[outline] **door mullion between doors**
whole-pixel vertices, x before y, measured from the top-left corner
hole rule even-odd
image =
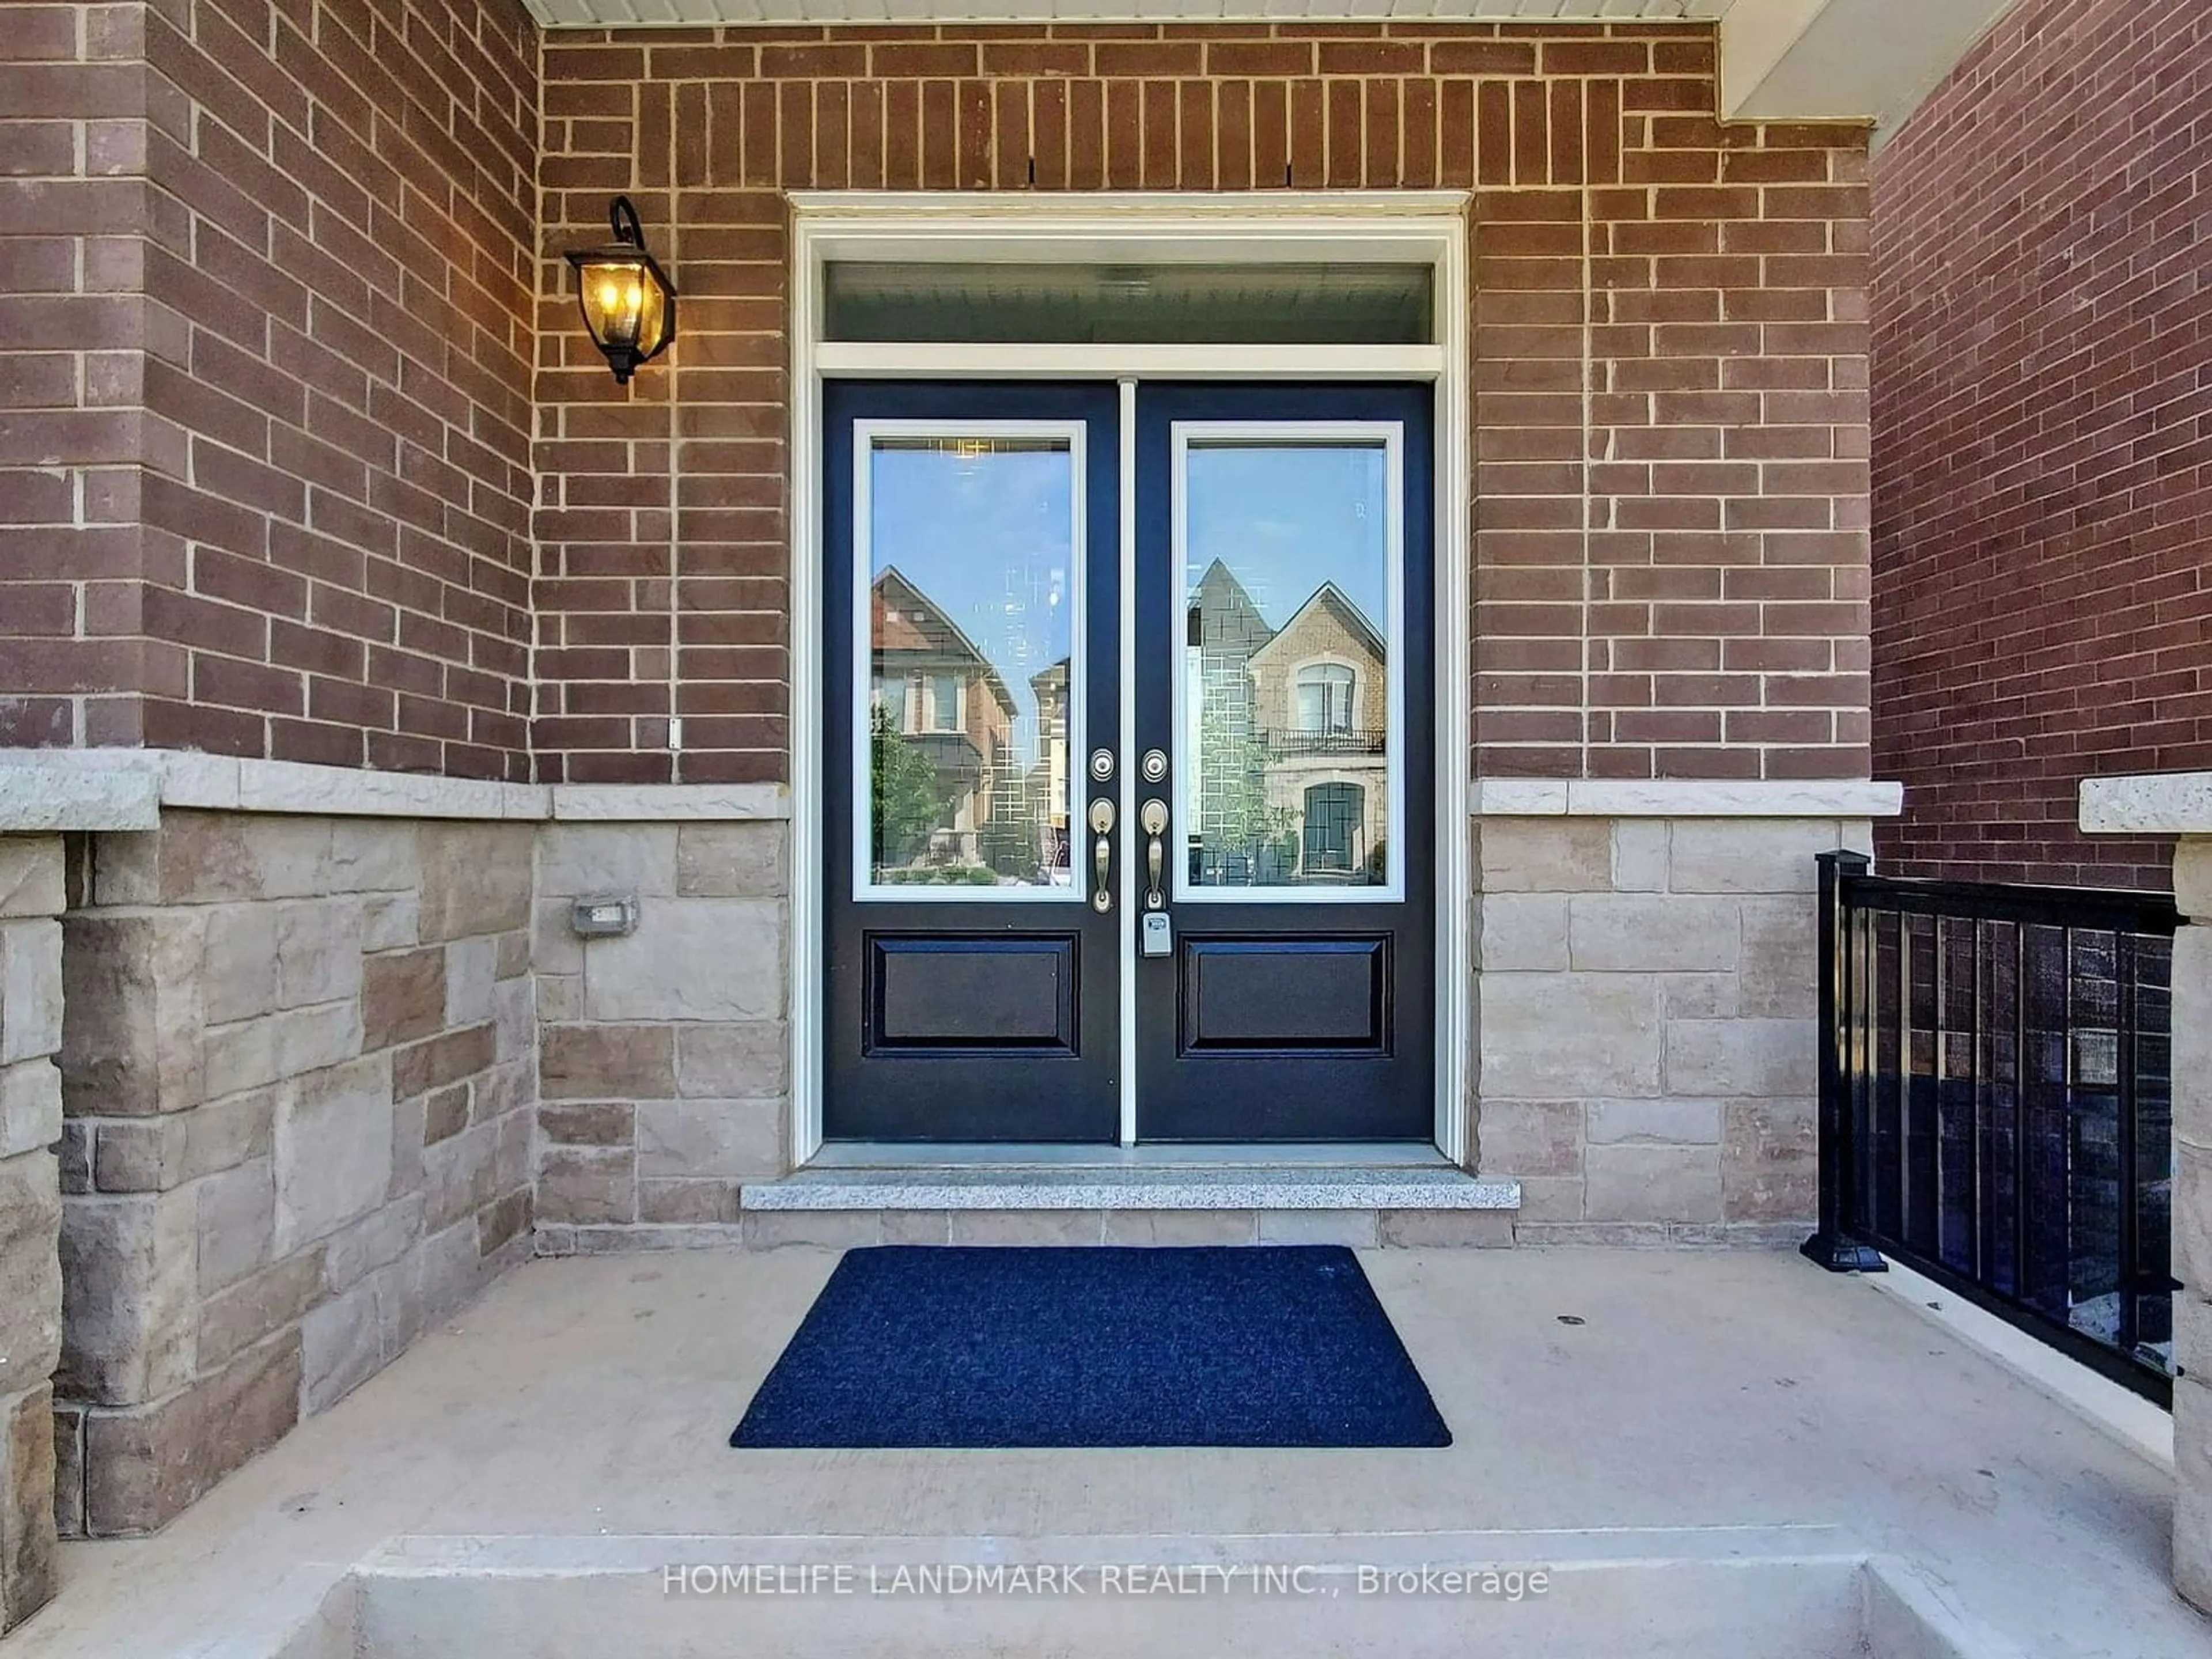
[[[1121,797],[1119,810],[1121,870],[1119,919],[1115,926],[1120,1020],[1116,1066],[1120,1093],[1121,1146],[1133,1147],[1138,1140],[1136,967],[1136,927],[1139,889],[1135,872],[1138,769],[1133,761],[1139,749],[1135,720],[1137,599],[1136,568],[1137,452],[1137,380],[1126,377],[1119,381],[1119,594],[1117,687],[1120,710],[1116,766]]]

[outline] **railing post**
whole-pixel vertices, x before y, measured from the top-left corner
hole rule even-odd
[[[1819,1043],[1818,1084],[1818,1230],[1802,1244],[1800,1252],[1831,1272],[1883,1272],[1887,1265],[1875,1249],[1850,1238],[1844,1225],[1846,1182],[1850,1176],[1852,1149],[1846,1020],[1857,1015],[1847,989],[1848,939],[1843,888],[1846,878],[1867,873],[1871,861],[1856,852],[1837,851],[1818,854]]]

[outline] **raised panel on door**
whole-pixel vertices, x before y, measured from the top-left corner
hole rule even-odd
[[[1137,421],[1136,750],[1162,750],[1167,776],[1139,793],[1166,808],[1158,908],[1170,921],[1171,948],[1137,963],[1137,1127],[1143,1140],[1426,1140],[1434,1134],[1435,705],[1430,392],[1411,386],[1142,387]]]
[[[1118,398],[1110,386],[836,383],[825,389],[825,708],[793,711],[794,726],[820,720],[824,766],[826,969],[824,1133],[832,1139],[960,1141],[1114,1141],[1119,1135],[1117,913],[1094,908],[1086,756],[1118,747]]]

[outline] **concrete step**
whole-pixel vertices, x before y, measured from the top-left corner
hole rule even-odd
[[[1521,1202],[1517,1181],[1483,1179],[1442,1162],[1424,1167],[1323,1166],[1086,1167],[1023,1166],[927,1170],[873,1169],[809,1170],[742,1186],[741,1208],[762,1211],[850,1211],[854,1210],[997,1211],[1133,1210],[1153,1211],[1410,1209],[1514,1211]]]
[[[936,1170],[814,1169],[745,1184],[739,1197],[745,1236],[753,1243],[975,1243],[1189,1244],[1324,1243],[1374,1246],[1510,1245],[1520,1198],[1518,1182],[1481,1179],[1441,1161],[1416,1166],[1327,1165],[996,1165]]]
[[[1224,1653],[1449,1659],[1477,1653],[1528,1653],[1574,1659],[2020,1659],[2019,1650],[1959,1615],[1915,1569],[1830,1527],[1696,1530],[1046,1540],[784,1538],[404,1539],[362,1565],[278,1644],[257,1644],[238,1659],[467,1659],[496,1650],[571,1659],[684,1659],[725,1652],[836,1654],[855,1659],[963,1659],[977,1653],[1206,1659]]]

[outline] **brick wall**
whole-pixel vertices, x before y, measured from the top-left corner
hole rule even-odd
[[[11,8],[3,76],[12,93],[4,258],[11,280],[0,389],[6,587],[0,611],[0,742],[175,746],[257,757],[516,779],[527,776],[532,307],[537,32],[517,4],[437,0],[375,8],[300,0],[272,7],[161,0],[157,3]]]
[[[1487,775],[1804,778],[1863,775],[1868,769],[1864,152],[1856,128],[1717,125],[1710,32],[1545,26],[1260,25],[563,32],[546,37],[539,294],[539,769],[551,781],[764,781],[787,776],[786,189],[852,187],[1028,190],[1457,187],[1474,191],[1476,763]],[[609,196],[629,191],[683,292],[683,333],[665,363],[617,388],[578,326],[562,250],[600,235]],[[684,750],[667,750],[669,714],[684,717]]]
[[[2212,290],[2203,283],[2203,147],[2212,127],[2212,12],[2119,0],[2024,0],[1968,58],[1881,156],[1875,182],[1875,771],[1906,783],[1905,817],[1877,834],[1883,865],[1903,873],[2157,889],[2169,884],[2170,851],[2160,844],[2077,835],[2075,787],[2084,775],[2212,767],[2212,568],[2203,550],[2212,495],[2203,386],[2212,353]]]
[[[140,279],[145,191],[126,158],[144,104],[138,6],[12,5],[0,34],[0,746],[67,744],[82,731],[88,699],[104,708],[103,690],[139,684],[139,646],[83,626],[82,607],[132,584],[140,565],[135,500],[141,428],[131,375],[147,325]]]
[[[1802,777],[1867,769],[1863,151],[1853,129],[1715,124],[1711,32],[1613,25],[744,29],[546,36],[543,154],[536,153],[538,37],[516,8],[429,0],[385,8],[164,0],[152,6],[20,7],[7,51],[22,173],[3,183],[15,337],[69,347],[12,352],[0,380],[9,587],[0,642],[0,740],[179,745],[302,760],[520,777],[604,781],[774,780],[787,774],[784,189],[803,187],[1073,189],[1457,186],[1475,192],[1477,764],[1492,775]],[[631,190],[684,289],[684,333],[665,365],[617,388],[576,326],[562,250],[599,234],[609,194]],[[684,752],[667,749],[669,714],[685,716]]]

